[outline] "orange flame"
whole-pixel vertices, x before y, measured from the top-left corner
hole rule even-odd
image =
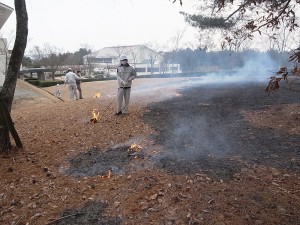
[[[89,120],[93,123],[97,123],[98,121],[99,113],[98,109],[93,109],[92,114],[93,116],[91,120]]]
[[[97,93],[92,97],[95,98],[100,98],[101,97],[101,93]]]
[[[129,156],[133,156],[134,159],[140,158],[139,157],[138,153],[139,154],[138,152],[143,148],[141,146],[134,143],[135,144],[131,144],[130,148],[128,148],[128,154]]]
[[[101,175],[100,178],[105,179],[103,178],[108,178],[108,179],[112,177],[112,171],[110,170],[109,169],[107,173],[106,171],[107,175]]]
[[[107,178],[111,178],[112,174],[111,170],[109,170]]]
[[[142,149],[142,147],[134,143],[135,144],[131,144],[130,148],[131,150],[135,149],[139,150],[137,149]]]

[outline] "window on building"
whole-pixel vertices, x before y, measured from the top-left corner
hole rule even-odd
[[[147,72],[152,72],[150,71],[155,72],[159,72],[159,68],[158,67],[150,68],[151,67],[147,68]]]
[[[170,71],[177,71],[178,69],[178,67],[168,67],[167,70]]]
[[[146,68],[135,68],[136,72],[146,72]]]
[[[111,65],[112,61],[112,58],[93,58],[93,61],[97,63],[110,63]]]

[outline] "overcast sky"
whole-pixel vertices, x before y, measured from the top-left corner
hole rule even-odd
[[[150,43],[155,43],[164,46],[170,45],[170,39],[177,35],[175,34],[186,29],[182,44],[194,41],[195,30],[185,23],[183,16],[178,13],[181,11],[186,11],[191,12],[194,7],[195,0],[185,0],[182,8],[178,2],[172,4],[172,1],[166,0],[60,0],[26,0],[29,20],[29,31],[27,51],[35,45],[41,46],[45,43],[58,47],[65,51],[73,52],[86,45],[91,46],[93,50],[97,50],[103,47],[121,45],[130,45]],[[13,12],[8,20],[1,30],[1,32],[4,37],[15,30],[15,12]],[[14,0],[1,0],[2,3],[14,8]]]

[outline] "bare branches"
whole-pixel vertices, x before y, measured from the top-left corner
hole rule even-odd
[[[181,7],[183,3],[183,1],[182,0],[179,0]],[[173,3],[174,3],[178,0],[173,0],[172,4]]]
[[[263,24],[258,27],[256,28],[258,29],[253,30],[254,32],[258,31],[263,27],[268,26],[266,25],[273,24],[273,25],[276,24],[277,26],[278,21],[282,15],[283,15],[285,11],[288,7],[291,2],[291,0],[288,0],[282,9],[278,14],[278,15],[273,18],[270,20],[268,20]],[[272,12],[269,16],[273,15],[273,14]]]
[[[224,21],[227,21],[231,18],[237,13],[241,11],[246,5],[247,3],[240,5],[239,7],[224,19]]]

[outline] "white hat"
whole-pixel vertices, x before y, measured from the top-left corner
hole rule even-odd
[[[127,56],[124,54],[123,53],[120,57],[120,61],[124,60],[128,60]]]

